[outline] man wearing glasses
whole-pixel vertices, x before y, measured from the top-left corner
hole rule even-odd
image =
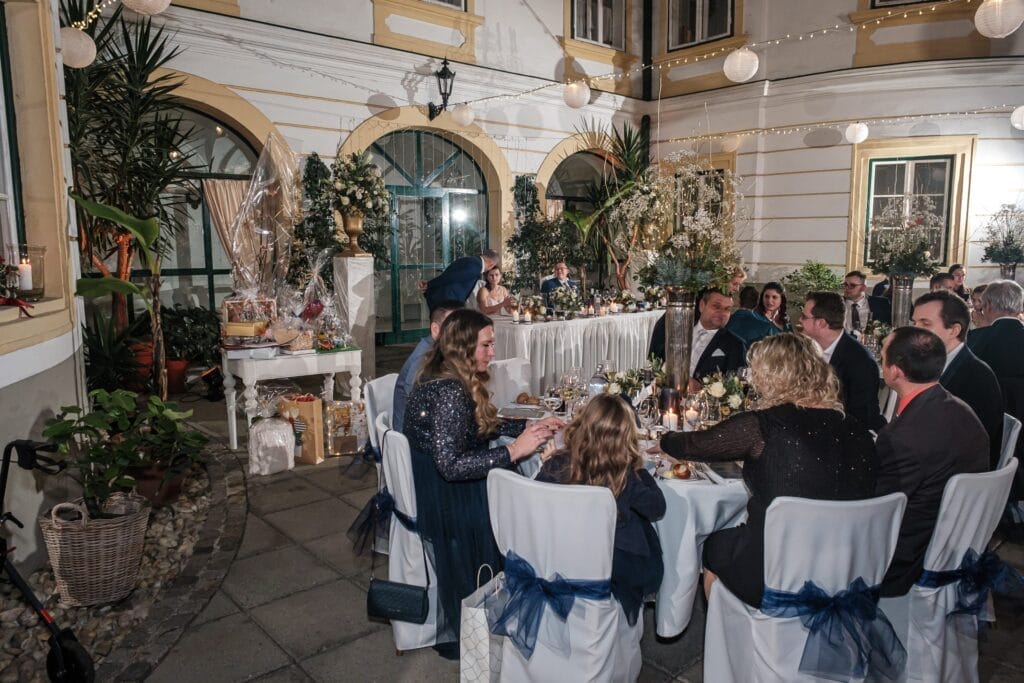
[[[851,271],[845,276],[843,284],[843,292],[845,311],[844,330],[849,333],[859,338],[870,320],[875,320],[891,325],[891,306],[888,300],[882,297],[868,296],[865,275],[859,271]]]

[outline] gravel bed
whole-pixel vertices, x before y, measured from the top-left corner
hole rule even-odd
[[[210,480],[206,470],[197,467],[185,482],[181,496],[172,505],[152,510],[146,536],[138,586],[130,595],[115,604],[89,607],[67,607],[60,604],[54,576],[48,564],[31,575],[28,581],[60,627],[72,629],[81,643],[92,655],[97,667],[125,636],[131,633],[145,621],[162,590],[176,578],[192,555],[210,506]],[[3,581],[0,589],[0,683],[46,681],[45,660],[48,650],[49,632],[38,624],[37,616],[11,585]]]

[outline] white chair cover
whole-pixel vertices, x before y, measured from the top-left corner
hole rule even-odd
[[[1016,446],[1021,430],[1021,422],[1011,415],[1004,413],[1001,453],[997,469],[1001,469],[1007,466],[1015,453]]]
[[[369,381],[364,387],[365,409],[368,425],[375,425],[379,414],[384,413],[393,414],[393,402],[396,383],[398,376],[396,372]],[[378,450],[381,446],[375,429],[369,429],[369,443]]]
[[[947,621],[947,614],[955,609],[957,583],[938,588],[926,588],[916,584],[907,595],[899,598],[883,599],[880,605],[890,619],[907,650],[908,658],[905,681],[945,682],[979,681],[977,641],[968,630],[978,624],[956,624],[958,620],[971,619],[968,615]],[[924,569],[934,571],[957,570],[968,548],[980,554],[984,552],[1004,510],[1018,463],[1013,459],[1010,464],[994,472],[953,476],[946,484],[935,529],[925,555]]]
[[[513,550],[533,566],[539,577],[551,579],[556,572],[570,580],[604,580],[610,578],[617,510],[614,498],[606,488],[538,483],[506,470],[491,470],[487,482],[490,519],[499,549],[503,553]],[[525,659],[509,638],[505,639],[500,680],[505,681],[556,681],[563,683],[574,681],[636,681],[642,664],[639,642],[643,634],[643,619],[630,628],[620,604],[613,598],[601,601],[577,599],[567,619],[570,652],[566,655],[547,644],[557,642],[552,630],[557,619],[547,608],[542,619],[536,647],[531,658]]]
[[[522,358],[512,358],[492,362],[488,369],[491,378],[489,384],[493,404],[499,409],[513,402],[520,392],[532,393],[530,387],[531,365],[529,360]]]
[[[391,581],[422,586],[427,586],[427,572],[430,578],[428,619],[423,625],[393,621],[392,628],[395,647],[400,651],[416,649],[433,645],[436,639],[437,580],[428,556],[425,567],[423,546],[419,535],[408,530],[396,519],[392,519],[390,526],[388,576]],[[413,519],[417,517],[416,495],[412,471],[410,447],[406,437],[400,433],[383,427],[386,421],[386,414],[381,414],[377,423],[382,446],[384,479],[395,502],[396,509]]]
[[[812,581],[830,595],[845,589],[859,576],[871,587],[880,583],[891,560],[906,504],[906,495],[894,493],[883,497],[859,501],[823,501],[785,497],[777,498],[768,508],[765,527],[765,584],[770,588],[797,593],[806,581]],[[771,683],[824,680],[801,673],[798,669],[808,634],[799,617],[785,618],[772,617],[748,606],[732,594],[720,580],[714,584],[709,600],[705,641],[704,678],[708,683],[724,681]]]

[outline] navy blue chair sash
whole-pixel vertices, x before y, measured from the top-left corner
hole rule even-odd
[[[492,634],[509,637],[521,653],[528,659],[532,656],[545,607],[549,607],[564,625],[576,598],[600,600],[611,598],[610,580],[575,580],[567,579],[556,573],[553,580],[539,579],[535,570],[527,561],[510,550],[504,559],[505,588],[489,597],[486,604],[489,628]]]
[[[869,587],[859,576],[845,589],[831,596],[811,581],[806,582],[798,593],[793,593],[766,588],[762,599],[761,612],[774,617],[799,617],[809,632],[800,661],[799,672],[840,682],[869,675],[892,680],[898,677],[906,664],[906,651],[885,615],[878,608],[879,586]]]
[[[416,520],[410,517],[396,508],[394,499],[386,487],[385,487],[374,496],[372,500],[377,516],[377,521],[382,524],[388,521],[391,514],[409,531],[415,533],[417,532]]]
[[[958,568],[953,570],[939,571],[924,570],[916,585],[926,588],[939,588],[955,583],[957,598],[954,608],[946,617],[953,618],[959,615],[981,616],[991,592],[1007,593],[1024,586],[1024,578],[1011,567],[1002,561],[995,552],[987,551],[979,556],[975,550],[969,548],[965,553]],[[978,634],[975,628],[974,635]]]

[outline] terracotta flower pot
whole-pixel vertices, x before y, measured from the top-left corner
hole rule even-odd
[[[130,347],[135,355],[135,361],[137,365],[136,374],[137,380],[127,387],[133,391],[145,391],[152,375],[153,353],[153,344],[151,341],[131,343]]]
[[[167,477],[167,469],[157,464],[146,466],[136,466],[127,468],[129,473],[136,480],[135,489],[136,493],[151,502],[154,508],[162,507],[175,500],[180,495],[186,472],[182,472],[171,477]]]
[[[169,394],[180,394],[186,391],[185,380],[190,361],[183,359],[166,359],[165,364],[167,375],[167,386]]]

